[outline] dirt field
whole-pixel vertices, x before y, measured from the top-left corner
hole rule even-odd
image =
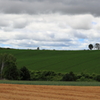
[[[97,88],[96,86],[94,87],[88,86],[90,87],[86,86],[87,87],[81,86],[83,87],[77,86],[52,86],[36,85],[18,85],[4,84],[0,84],[0,100],[100,100],[100,89],[99,85]]]

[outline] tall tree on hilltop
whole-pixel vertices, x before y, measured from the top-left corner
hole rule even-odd
[[[90,45],[88,46],[91,51],[93,49],[93,45],[92,44],[88,44]]]
[[[96,43],[95,46],[96,49],[97,47],[97,50],[100,50],[100,44],[98,43]]]

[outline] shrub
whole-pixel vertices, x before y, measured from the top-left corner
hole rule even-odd
[[[61,80],[63,75],[60,73],[56,73],[53,71],[31,71],[31,80],[35,80],[44,81],[60,81]]]
[[[100,75],[96,75],[98,76],[95,76],[95,80],[100,82]]]
[[[72,72],[65,74],[62,79],[62,81],[76,81],[77,79],[76,75]]]
[[[25,66],[21,68],[20,71],[20,79],[23,80],[30,80],[30,72]]]

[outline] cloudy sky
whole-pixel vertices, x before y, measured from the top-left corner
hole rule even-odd
[[[40,46],[40,49],[45,49],[70,50],[77,50],[88,49],[88,44],[93,43],[91,44],[100,43],[100,0],[0,0],[0,47],[7,47],[25,49],[35,49]]]

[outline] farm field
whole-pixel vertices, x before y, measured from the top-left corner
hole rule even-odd
[[[55,86],[39,85],[26,85],[10,84],[0,84],[0,100],[100,100],[100,87],[96,86],[92,87],[94,86]]]
[[[12,49],[0,49],[0,53],[9,53],[14,55],[15,56],[17,60],[17,64],[18,68],[20,68],[24,66],[28,68],[29,70],[33,70],[37,71],[42,70],[46,70],[58,72],[65,73],[72,71],[75,73],[82,73],[80,72],[92,74],[94,73],[96,74],[100,74],[100,50],[92,50],[94,51],[87,50],[71,51],[65,51],[61,50],[63,51],[51,50],[28,50]]]

